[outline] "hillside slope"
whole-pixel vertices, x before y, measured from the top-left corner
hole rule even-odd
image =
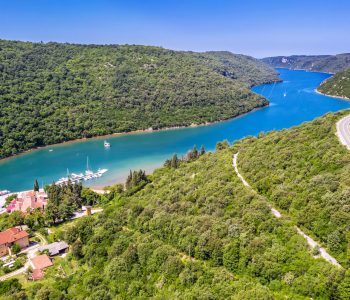
[[[350,68],[346,70],[338,73],[337,73],[332,77],[327,80],[320,85],[317,90],[324,94],[341,97],[343,98],[350,99]]]
[[[216,72],[226,77],[236,80],[244,82],[252,86],[262,84],[268,82],[274,82],[279,80],[276,76],[276,72],[270,72],[273,70],[268,65],[252,57],[238,54],[234,54],[230,52],[224,51],[209,51],[209,52],[194,54],[198,60],[199,59]]]
[[[63,227],[57,235],[71,244],[71,252],[67,258],[55,260],[55,267],[48,269],[44,280],[38,285],[27,281],[25,292],[29,298],[41,299],[43,295],[50,299],[126,299],[145,298],[166,299],[312,299],[333,299],[346,293],[347,282],[343,282],[344,272],[324,260],[314,258],[305,241],[296,231],[292,222],[286,218],[278,219],[274,217],[265,198],[247,189],[236,175],[232,166],[232,156],[239,148],[228,149],[222,144],[219,151],[203,155],[191,162],[182,162],[178,168],[163,167],[150,176],[151,181],[140,191],[133,194],[126,192],[116,193],[111,203],[100,216],[85,217]],[[65,276],[56,276],[62,273],[62,269],[66,271]],[[321,223],[324,216],[319,216]]]
[[[267,100],[250,92],[249,87],[253,84],[278,80],[276,73],[271,69],[264,66],[260,62],[249,57],[230,55],[223,61],[217,53],[207,53],[177,52],[156,47],[140,46],[108,46],[18,42],[0,40],[0,158],[39,146],[80,138],[142,129],[186,125],[222,120],[230,118],[268,104]]]
[[[263,58],[262,61],[271,66],[275,68],[301,69],[309,71],[322,72],[336,73],[350,67],[350,53],[344,53],[346,54],[330,55],[309,55],[311,56],[303,55],[283,56],[271,57]]]
[[[239,164],[242,172],[250,184],[285,213],[291,216],[296,223],[322,242],[343,266],[349,267],[350,239],[349,233],[350,219],[349,207],[350,203],[349,192],[350,181],[348,176],[350,169],[350,152],[339,141],[335,133],[335,124],[342,115],[350,113],[349,111],[335,114],[329,114],[314,121],[291,129],[260,135],[259,139],[253,138],[245,139],[240,145],[240,153]]]

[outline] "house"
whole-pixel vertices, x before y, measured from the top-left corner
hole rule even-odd
[[[34,281],[37,280],[39,280],[43,278],[44,276],[44,274],[42,270],[40,269],[34,269],[32,272],[31,276]]]
[[[21,211],[25,213],[34,209],[43,209],[46,207],[48,198],[46,193],[42,190],[38,191],[27,191],[19,193],[16,198],[12,200],[6,209],[8,213],[12,213],[14,211]]]
[[[62,241],[58,242],[56,242],[46,245],[44,245],[38,248],[39,251],[43,251],[48,250],[48,254],[51,256],[60,255],[58,254],[66,253],[69,247],[69,246],[66,242]]]
[[[42,278],[43,278],[44,274],[43,270],[53,265],[53,264],[50,258],[45,254],[44,255],[40,255],[32,258],[29,260],[30,265],[32,268],[32,279],[34,280],[38,280]]]
[[[14,244],[18,244],[22,250],[23,249],[29,245],[29,234],[24,230],[20,230],[22,229],[14,227],[1,232],[0,233],[0,257],[1,257],[10,253],[10,249]]]

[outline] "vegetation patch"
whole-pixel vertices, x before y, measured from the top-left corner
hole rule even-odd
[[[201,53],[172,51],[157,47],[141,46],[110,46],[17,42],[0,40],[0,159],[33,148],[80,138],[88,138],[101,135],[147,129],[151,128],[156,129],[175,126],[185,126],[228,119],[268,104],[266,99],[253,93],[249,89],[251,85],[259,84],[278,80],[276,73],[264,64],[250,57],[224,52]]]

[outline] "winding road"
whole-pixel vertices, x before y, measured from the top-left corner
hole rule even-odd
[[[301,229],[296,226],[296,230],[298,234],[302,236],[307,242],[309,246],[313,249],[316,247],[320,248],[319,249],[319,253],[316,257],[320,256],[333,265],[341,268],[341,266],[334,257],[333,257],[322,247],[314,240],[309,236],[304,233]],[[242,181],[243,185],[249,188],[255,193],[257,193],[249,184],[240,173],[238,169],[237,159],[238,157],[239,152],[233,155],[233,166],[235,171],[237,175],[240,179]],[[270,205],[271,213],[277,218],[281,218],[282,214],[268,203],[269,207]],[[349,141],[349,148],[350,146],[350,133],[348,129]],[[350,116],[347,117],[349,117],[347,125],[350,121]]]
[[[342,144],[346,146],[349,151],[350,149],[350,132],[349,128],[350,122],[350,115],[348,115],[337,122],[336,126],[337,130],[337,134]]]

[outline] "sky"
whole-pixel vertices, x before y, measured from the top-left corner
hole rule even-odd
[[[92,44],[132,44],[153,45],[176,50],[206,51],[211,50],[223,50],[250,55],[260,58],[268,56],[302,54],[333,54],[350,52],[350,0],[295,0],[291,1],[261,0],[150,0],[0,0],[0,39],[45,42],[49,41]]]

